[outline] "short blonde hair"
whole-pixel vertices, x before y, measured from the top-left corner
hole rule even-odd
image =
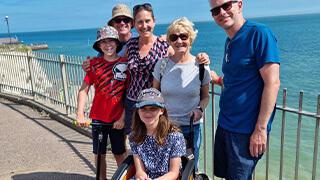
[[[189,20],[185,17],[184,17],[177,19],[171,23],[167,30],[167,41],[171,42],[170,41],[169,36],[174,32],[175,32],[183,30],[187,32],[188,33],[191,45],[194,41],[197,35],[198,31],[195,29],[194,28],[194,24]]]

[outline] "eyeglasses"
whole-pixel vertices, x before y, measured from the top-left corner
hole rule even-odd
[[[169,40],[172,42],[178,41],[176,40],[179,38],[184,41],[185,39],[186,41],[189,37],[188,34],[178,34],[180,35],[175,34],[171,34],[170,36],[169,34]]]
[[[133,8],[133,12],[134,18],[136,14],[137,14],[138,10],[143,9],[150,11],[152,11],[152,5],[149,3],[145,3],[143,4],[139,4],[134,6]]]
[[[117,18],[113,19],[114,22],[118,24],[122,22],[127,23],[133,22],[132,21],[132,19],[128,18]]]
[[[221,10],[221,7],[224,11],[228,11],[232,8],[232,4],[237,2],[239,1],[230,1],[228,2],[227,2],[217,7],[215,7],[210,10],[212,15],[212,16],[216,16],[220,14]]]

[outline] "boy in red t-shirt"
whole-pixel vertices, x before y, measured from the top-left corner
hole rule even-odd
[[[118,56],[117,54],[121,49],[118,33],[112,26],[106,26],[98,30],[97,35],[97,39],[92,47],[104,56],[93,58],[90,62],[91,69],[86,75],[78,94],[77,109],[77,124],[81,126],[87,126],[88,124],[84,115],[84,109],[88,93],[91,85],[94,85],[95,93],[89,117],[91,118],[93,123],[105,123],[110,125],[103,126],[103,139],[100,148],[101,158],[100,179],[105,179],[106,175],[106,162],[105,158],[108,134],[111,142],[112,152],[117,162],[118,167],[126,156],[125,151],[124,118],[125,114],[124,109],[124,99],[123,99],[127,83],[129,76],[127,72],[127,59]],[[95,158],[97,161],[97,154],[98,150],[97,146],[98,142],[98,126],[92,126],[93,152],[95,154]]]

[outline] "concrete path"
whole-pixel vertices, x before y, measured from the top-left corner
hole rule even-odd
[[[78,180],[95,179],[95,169],[92,152],[92,140],[89,138],[63,125],[56,121],[49,118],[46,114],[37,112],[29,107],[22,105],[0,98],[0,179],[3,180],[11,179],[16,180]],[[108,164],[108,178],[110,179],[111,175],[115,169],[114,160],[112,156],[108,154],[110,161]]]

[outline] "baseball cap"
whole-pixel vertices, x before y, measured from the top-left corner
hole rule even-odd
[[[141,91],[138,97],[137,102],[135,105],[136,108],[141,108],[145,106],[156,106],[161,108],[165,108],[164,99],[160,91],[154,88],[149,88]]]

